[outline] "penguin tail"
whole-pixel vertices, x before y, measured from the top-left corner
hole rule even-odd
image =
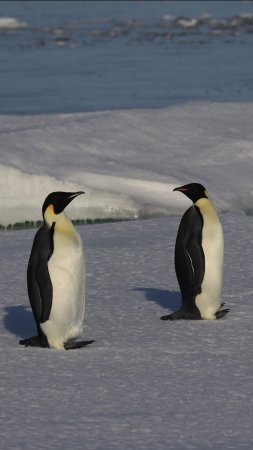
[[[66,342],[64,345],[65,350],[69,350],[81,348],[91,344],[96,341],[94,340],[88,340],[86,341],[74,341]]]
[[[228,308],[224,308],[226,309],[221,309],[219,310],[215,313],[216,319],[220,319],[225,316],[229,311],[230,313],[230,309]],[[222,306],[225,304],[223,303],[221,306]]]

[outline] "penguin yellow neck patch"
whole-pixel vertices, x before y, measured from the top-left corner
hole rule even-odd
[[[51,203],[47,208],[47,210],[45,211],[50,212],[54,214],[54,207]]]
[[[54,208],[54,207],[51,203],[47,208],[44,215],[46,222],[51,225],[53,223],[55,215]]]

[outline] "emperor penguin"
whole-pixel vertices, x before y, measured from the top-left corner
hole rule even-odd
[[[186,195],[194,203],[184,214],[180,223],[177,235],[175,247],[175,269],[179,285],[181,291],[182,301],[181,309],[171,314],[161,317],[162,320],[195,319],[206,319],[210,320],[222,318],[230,309],[221,309],[225,303],[221,303],[221,296],[223,272],[223,265],[224,243],[222,226],[215,208],[204,186],[197,183],[192,183],[172,189],[178,191]]]
[[[28,294],[32,310],[37,326],[37,335],[20,341],[20,344],[26,346],[45,347],[68,350],[82,347],[95,341],[75,341],[76,338],[82,334],[85,308],[85,261],[81,237],[64,211],[65,207],[75,198],[85,192],[54,192],[48,195],[42,206],[43,224],[35,236],[27,268],[27,280]]]

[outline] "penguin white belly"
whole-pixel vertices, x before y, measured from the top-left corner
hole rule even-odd
[[[50,347],[57,348],[64,348],[64,343],[81,335],[83,328],[83,322],[85,306],[85,263],[81,238],[74,228],[66,232],[55,230],[53,238],[54,246],[54,251],[48,263],[48,269],[53,288],[52,308],[50,313],[49,320],[41,325],[42,331],[46,334]]]
[[[221,297],[223,273],[223,262],[224,244],[222,227],[215,209],[210,201],[208,207],[209,208],[199,208],[203,216],[202,246],[205,257],[205,270],[201,293],[196,297],[195,302],[200,312],[202,319],[207,319],[211,320],[216,318],[215,314],[219,309],[221,305]]]

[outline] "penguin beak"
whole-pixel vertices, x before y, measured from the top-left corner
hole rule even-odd
[[[84,191],[79,191],[75,193],[71,193],[68,195],[68,199],[70,199],[70,201],[76,197],[82,194],[86,194],[85,193]]]
[[[177,187],[172,190],[174,191],[186,192],[189,190],[183,186],[179,187]]]
[[[69,203],[73,201],[73,199],[74,199],[78,196],[85,193],[84,191],[77,191],[79,192],[74,192],[64,193],[64,196],[62,200],[61,207],[61,211],[66,208]]]

